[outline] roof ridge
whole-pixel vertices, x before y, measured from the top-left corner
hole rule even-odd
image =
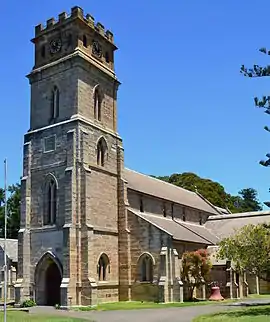
[[[267,210],[265,211],[250,212],[240,213],[225,214],[214,216],[209,216],[207,221],[211,221],[227,219],[234,219],[248,217],[265,216],[270,215],[270,211]]]
[[[195,193],[202,199],[207,203],[215,210],[222,215],[221,211],[220,211],[206,198],[197,191]]]
[[[226,208],[228,207],[224,208],[219,206],[213,206],[216,208],[227,211],[228,212],[224,214],[226,214],[229,215],[227,214],[231,214],[233,213],[229,210],[231,209]],[[221,213],[223,214],[225,213]]]

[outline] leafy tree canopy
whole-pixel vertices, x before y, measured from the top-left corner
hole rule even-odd
[[[241,66],[240,71],[243,75],[250,78],[254,78],[269,77],[270,75],[270,65],[263,66],[257,65],[259,64],[254,64],[252,68],[248,68],[244,65]],[[254,98],[254,102],[256,107],[263,109],[265,113],[269,115],[270,113],[270,96],[262,96],[261,98],[255,97]],[[269,167],[270,165],[270,155],[269,151],[266,155],[267,159],[266,160],[262,160],[259,162],[262,166]],[[262,54],[266,55],[270,55],[270,51],[265,48],[258,49]],[[270,128],[267,125],[263,128],[268,132],[270,132]]]
[[[263,224],[254,225],[250,224],[243,227],[235,234],[222,240],[219,245],[218,258],[230,260],[235,264],[236,268],[240,271],[246,270],[253,274],[255,274],[262,279],[270,282],[270,225]]]
[[[219,183],[213,181],[209,179],[202,178],[195,174],[190,172],[186,172],[181,174],[177,173],[173,174],[169,176],[160,176],[156,178],[167,182],[191,191],[196,191],[209,201],[214,205],[222,208],[229,209],[233,213],[241,212],[258,211],[263,209],[260,203],[257,198],[257,192],[255,189],[251,188],[242,189],[236,197],[226,192],[223,186]]]
[[[17,185],[12,185],[8,187],[7,206],[7,238],[17,238],[20,225],[20,205],[21,201],[20,184],[15,184]],[[0,189],[0,237],[3,238],[4,236],[4,226],[5,216],[4,201],[5,193],[3,189]]]

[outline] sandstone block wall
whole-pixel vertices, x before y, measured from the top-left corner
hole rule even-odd
[[[133,214],[129,212],[128,221],[129,219],[129,224],[131,244],[130,248],[131,256],[131,270],[132,282],[138,281],[138,261],[140,257],[143,253],[148,252],[153,256],[155,260],[154,273],[154,279],[157,279],[160,275],[160,253],[162,246],[167,246],[168,243],[170,243],[170,237],[165,233],[149,223]]]
[[[52,93],[54,86],[57,86],[60,94],[59,99],[59,117],[57,118],[57,122],[67,120],[74,114],[76,114],[78,102],[78,84],[79,66],[73,66],[71,61],[68,60],[44,70],[42,72],[30,76],[31,92],[31,100],[30,123],[30,129],[37,129],[51,124],[51,118],[50,120],[51,113]]]
[[[98,68],[94,66],[88,65],[83,62],[80,62],[80,67],[78,73],[78,109],[77,113],[90,120],[95,124],[111,131],[116,131],[117,127],[116,121],[117,109],[117,95],[118,83],[106,74],[101,74]],[[98,89],[102,99],[101,114],[101,121],[95,120],[94,113],[94,90],[96,85],[99,85]]]
[[[139,210],[141,201],[142,199],[143,203],[144,212],[167,217],[175,218],[189,222],[199,223],[202,217],[202,224],[205,223],[209,215],[209,214],[199,210],[191,208],[187,206],[176,204],[169,201],[160,199],[153,196],[144,195],[144,194],[128,189],[128,200],[131,207]]]

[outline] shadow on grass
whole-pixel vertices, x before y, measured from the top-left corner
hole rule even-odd
[[[216,314],[211,315],[214,317],[223,316],[225,316],[229,318],[236,318],[248,316],[248,317],[263,316],[270,316],[270,306],[266,307],[255,307],[241,310],[225,312],[221,312]]]

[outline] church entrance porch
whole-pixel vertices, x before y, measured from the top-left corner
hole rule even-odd
[[[39,262],[36,267],[35,278],[35,300],[38,306],[39,305],[53,306],[57,304],[61,304],[61,300],[60,289],[62,278],[62,268],[60,263],[54,255],[50,253],[46,253]]]

